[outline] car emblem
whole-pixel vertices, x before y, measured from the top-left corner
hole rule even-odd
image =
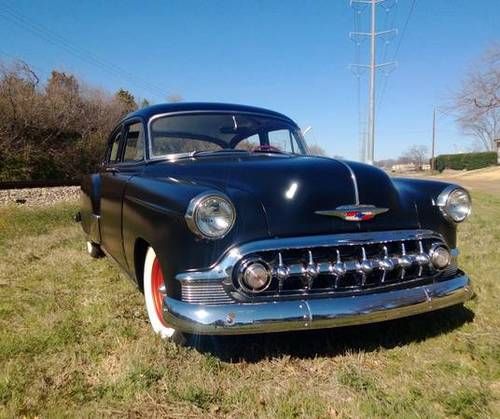
[[[321,215],[332,216],[340,218],[346,221],[365,221],[373,219],[376,215],[387,212],[390,209],[376,207],[372,205],[344,205],[338,207],[334,210],[315,211],[315,213]]]

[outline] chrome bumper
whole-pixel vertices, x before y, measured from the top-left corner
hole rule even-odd
[[[255,303],[243,303],[216,305],[189,304],[166,296],[164,302],[164,318],[169,325],[181,331],[195,334],[220,335],[262,333],[328,328],[376,322],[404,317],[431,311],[465,302],[473,296],[469,278],[463,273],[450,279],[424,286],[356,296]]]

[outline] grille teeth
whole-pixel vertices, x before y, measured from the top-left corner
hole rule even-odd
[[[271,286],[258,298],[267,296],[274,298],[292,296],[314,295],[356,292],[366,290],[371,290],[392,285],[422,283],[414,281],[431,279],[438,276],[447,277],[457,274],[457,263],[455,255],[450,265],[441,271],[436,271],[430,263],[429,254],[432,245],[443,243],[434,237],[432,238],[395,240],[364,244],[351,244],[347,243],[340,245],[272,250],[248,253],[237,263],[242,263],[248,258],[257,256],[269,264],[273,278]],[[228,291],[222,281],[204,280],[182,281],[181,296],[183,301],[195,304],[229,304],[240,300],[234,296],[238,286],[233,283],[236,288]]]
[[[400,283],[428,277],[438,274],[430,262],[429,252],[431,244],[429,239],[406,240],[365,244],[348,244],[329,247],[297,249],[284,249],[273,251],[261,252],[257,254],[270,265],[273,278],[272,284],[267,292],[276,295],[282,294],[287,295],[294,292],[336,291],[372,289],[383,285]],[[443,275],[447,275],[452,269],[443,270]]]

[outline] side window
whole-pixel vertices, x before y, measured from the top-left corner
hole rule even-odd
[[[281,151],[291,153],[300,153],[300,149],[294,136],[292,132],[287,129],[281,129],[268,132],[269,144],[274,147],[275,147]]]
[[[130,124],[126,129],[125,144],[125,148],[123,160],[124,162],[137,161],[143,160],[144,156],[144,131],[143,126],[141,122]]]
[[[110,143],[110,149],[108,162],[110,163],[114,163],[117,161],[120,144],[121,136],[121,132],[117,132],[113,138]]]

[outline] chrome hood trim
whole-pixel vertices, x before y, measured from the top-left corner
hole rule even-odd
[[[352,180],[354,192],[355,200],[354,204],[357,206],[361,205],[360,204],[360,200],[358,184],[356,176],[353,170],[346,161],[338,159],[334,160],[346,167],[350,173],[350,176]]]

